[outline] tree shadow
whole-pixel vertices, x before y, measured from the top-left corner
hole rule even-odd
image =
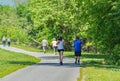
[[[42,59],[48,59],[46,60],[53,59],[58,59],[58,56],[40,56],[42,57],[38,57]]]
[[[58,61],[54,61],[54,60],[59,60],[59,56],[41,56],[41,57],[38,57],[43,60],[44,59],[44,61],[43,62],[37,63],[36,62],[31,62],[31,61],[6,61],[9,62],[10,64],[20,64],[20,65],[45,66],[47,67],[47,66],[55,66],[55,67],[72,67],[72,68],[75,68],[75,67],[80,67],[80,65],[76,65],[76,64],[74,64],[74,60],[73,63],[72,62],[69,63],[69,62],[67,63],[67,62],[64,62],[63,65],[60,65]],[[68,57],[64,57],[68,59],[72,59]],[[46,61],[46,60],[48,60]],[[44,62],[45,61],[45,62]]]
[[[120,66],[114,65],[104,64],[100,62],[94,61],[90,61],[86,62],[83,62],[82,67],[92,67],[105,68],[112,69],[112,68],[116,69],[120,69]]]
[[[36,62],[26,61],[6,61],[11,64],[16,64],[25,65],[29,65],[36,64]]]
[[[59,60],[59,56],[41,56],[41,57],[38,57],[42,59],[47,60],[47,62],[41,62],[41,63],[36,64],[38,66],[42,65],[42,66],[55,66],[58,67],[58,66],[63,66],[63,67],[80,67],[80,65],[76,65],[76,64],[74,64],[74,60],[73,63],[71,62],[69,63],[69,62],[62,61],[64,62],[63,65],[61,65],[58,63],[58,61],[55,62],[55,60]],[[69,59],[74,59],[69,57],[64,57],[64,59],[63,60],[68,59],[69,60]],[[52,60],[52,61],[51,60]],[[51,61],[51,62],[50,61]]]
[[[63,63],[63,65],[61,65],[58,63],[39,63],[34,65],[35,66],[47,66],[45,67],[49,66],[60,67],[67,67],[70,68],[68,67],[73,68],[79,67],[81,66],[73,63]]]

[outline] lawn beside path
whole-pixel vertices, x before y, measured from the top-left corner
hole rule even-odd
[[[83,54],[81,59],[82,61],[82,67],[80,69],[80,79],[79,77],[78,81],[120,81],[120,66],[114,65],[105,64],[104,59],[105,58],[109,58],[105,55],[97,54]]]
[[[2,78],[0,78],[0,81],[76,81],[79,76],[79,70],[80,66],[79,65],[75,65],[74,62],[74,58],[72,58],[64,57],[64,64],[61,66],[59,63],[58,55],[50,54],[49,53],[45,54],[44,54],[40,52],[32,52],[16,48],[12,47],[2,47],[2,48],[10,51],[21,52],[26,54],[31,55],[35,57],[37,57],[41,59],[41,62],[37,64],[21,69],[14,72]]]
[[[11,73],[12,72],[13,72],[19,69],[30,65],[35,64],[41,61],[40,60],[40,59],[34,57],[29,55],[19,53],[7,51],[2,49],[0,49],[0,78],[5,76]]]
[[[80,75],[79,77],[81,78],[78,78],[78,81],[120,81],[120,76],[119,78],[120,72],[120,66],[113,65],[109,65],[104,63],[104,58],[108,58],[107,57],[106,55],[98,54],[91,54],[83,53],[81,57],[82,63],[81,69],[79,66],[80,70]],[[72,52],[64,52],[64,56],[71,57],[73,58],[74,57],[74,53]],[[40,63],[43,64],[46,66],[49,65],[51,66],[55,64],[53,63],[49,63],[51,64],[47,63]],[[32,47],[30,50],[29,49],[30,47],[25,48],[28,49],[29,51],[35,50],[35,51],[39,51],[38,49],[36,50],[36,49],[32,49]],[[50,53],[52,53],[51,50]],[[48,56],[47,59],[49,59]],[[72,66],[71,64],[70,66]]]

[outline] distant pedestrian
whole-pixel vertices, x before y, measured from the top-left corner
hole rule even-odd
[[[42,45],[44,53],[45,55],[47,46],[48,43],[46,39],[43,39],[42,41]]]
[[[75,59],[75,64],[80,64],[80,58],[81,54],[82,42],[79,38],[80,37],[76,36],[76,41],[75,39],[73,43],[74,47]]]
[[[54,51],[54,55],[56,55],[57,45],[57,40],[54,38],[52,42],[52,46]]]
[[[63,58],[64,46],[64,41],[61,35],[60,37],[59,37],[57,42],[59,55],[60,65],[63,65]]]
[[[7,45],[6,44],[6,40],[5,36],[3,36],[2,41],[3,46]]]
[[[8,45],[9,47],[11,43],[11,42],[10,38],[7,39]]]

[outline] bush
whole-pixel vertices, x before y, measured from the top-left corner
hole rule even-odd
[[[109,58],[105,58],[105,62],[108,64],[113,64],[120,65],[120,44],[119,44],[115,46],[111,54],[107,55],[109,56]]]

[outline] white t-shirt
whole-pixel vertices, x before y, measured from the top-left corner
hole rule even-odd
[[[64,40],[60,41],[58,45],[58,49],[64,49]]]
[[[57,41],[52,41],[52,46],[55,47],[57,46]]]
[[[6,39],[7,38],[3,37],[2,41],[6,41]]]
[[[10,38],[9,37],[7,41],[10,42]]]
[[[47,46],[47,40],[43,39],[45,40],[42,40],[42,46]]]

